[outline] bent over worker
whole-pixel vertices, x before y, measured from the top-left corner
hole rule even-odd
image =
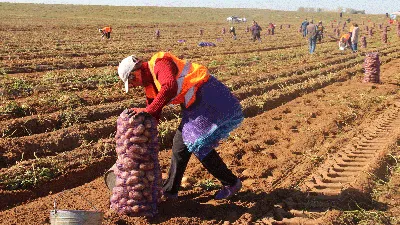
[[[243,115],[240,103],[232,94],[228,88],[211,75],[205,66],[183,60],[167,52],[158,52],[147,62],[143,62],[134,56],[129,56],[121,61],[118,68],[118,75],[124,83],[126,92],[133,86],[144,86],[147,102],[146,108],[134,109],[137,113],[144,111],[159,119],[164,106],[168,104],[180,104],[182,112],[182,119],[173,140],[171,164],[167,178],[163,186],[164,196],[168,199],[177,198],[182,179],[191,155],[194,154],[207,170],[222,183],[223,187],[215,196],[217,200],[230,198],[240,190],[242,185],[240,180],[226,165],[215,149],[221,139],[228,137],[230,132],[238,126],[243,120]]]
[[[102,33],[102,36],[100,37],[104,38],[104,36],[108,39],[110,39],[110,35],[112,31],[112,30],[111,26],[108,26],[103,28],[98,30],[100,31],[98,32]]]
[[[340,50],[344,50],[349,47],[350,47],[351,44],[350,41],[351,36],[350,32],[348,33],[346,33],[341,36],[339,40],[339,48]]]

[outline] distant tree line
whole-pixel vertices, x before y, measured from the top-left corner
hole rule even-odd
[[[304,7],[299,7],[297,11],[300,12],[344,12],[350,14],[365,14],[365,10],[358,10],[350,8],[345,8],[339,7],[336,9],[335,10],[323,8],[322,8]]]

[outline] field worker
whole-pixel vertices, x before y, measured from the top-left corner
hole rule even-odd
[[[318,25],[317,26],[317,39],[319,42],[320,44],[322,41],[323,36],[324,32],[324,26],[322,25],[322,21],[319,21]]]
[[[358,49],[358,45],[357,47],[359,35],[359,28],[357,23],[353,23],[353,28],[351,36],[351,47],[353,52],[356,52]]]
[[[261,42],[261,33],[262,29],[255,20],[254,22],[253,20],[253,24],[251,28],[250,28],[252,32],[252,38],[254,42],[256,39],[260,41],[258,42]]]
[[[236,36],[235,27],[232,26],[232,28],[231,26],[229,31],[232,35],[232,37],[235,41],[237,37]]]
[[[180,104],[182,112],[182,119],[173,139],[171,163],[168,176],[163,186],[164,196],[168,199],[176,199],[186,167],[190,158],[193,153],[206,169],[223,184],[223,188],[216,193],[215,200],[228,199],[239,191],[242,185],[240,180],[225,164],[215,149],[221,139],[228,137],[230,132],[237,127],[243,120],[243,115],[240,103],[232,94],[228,88],[211,75],[205,66],[180,59],[168,52],[158,52],[146,63],[133,56],[129,56],[121,61],[118,68],[118,75],[124,83],[126,93],[130,87],[140,86],[144,87],[147,100],[147,107],[142,109],[133,109],[138,112],[147,112],[159,120],[163,107],[169,104]]]
[[[346,33],[342,35],[339,40],[339,49],[341,50],[345,50],[348,46],[349,48],[350,33]]]
[[[303,35],[303,37],[306,37],[307,33],[306,28],[309,24],[308,20],[306,18],[302,23],[300,27],[301,31]]]
[[[317,34],[317,27],[314,23],[313,25],[313,20],[311,20],[309,24],[306,28],[308,41],[309,41],[309,51],[311,55],[315,50],[316,46]]]
[[[269,23],[269,28],[271,31],[271,35],[274,35],[275,25],[273,23]]]
[[[102,33],[102,39],[104,39],[104,35],[107,39],[110,39],[110,35],[112,31],[112,30],[111,26],[108,26],[103,28],[98,30],[100,31],[98,32]]]

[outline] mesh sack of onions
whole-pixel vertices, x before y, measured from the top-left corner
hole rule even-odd
[[[380,65],[379,54],[377,53],[367,53],[364,62],[363,67],[364,65],[364,70],[365,70],[363,82],[379,83],[380,81]]]
[[[400,23],[398,23],[397,28],[397,34],[399,38],[400,36]]]
[[[132,216],[142,216],[153,217],[157,212],[157,204],[160,202],[162,194],[161,185],[162,180],[158,157],[159,148],[158,139],[157,122],[150,114],[143,112],[138,114],[131,110],[126,110],[122,112],[117,120],[116,147],[117,157],[115,173],[116,177],[115,183],[110,200],[110,208],[121,214]]]
[[[382,41],[383,43],[387,43],[387,33],[383,33],[382,36]]]
[[[367,41],[365,36],[364,35],[361,39],[361,43],[363,48],[366,48],[367,46]]]

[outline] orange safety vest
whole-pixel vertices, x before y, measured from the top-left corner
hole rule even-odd
[[[346,41],[350,38],[350,34],[346,33],[347,34],[343,34],[340,39],[341,41],[343,37]]]
[[[104,27],[102,30],[104,31],[102,32],[111,33],[111,29],[112,31],[111,27]]]
[[[161,90],[161,85],[156,76],[154,70],[157,59],[167,58],[171,58],[174,62],[178,68],[178,72],[175,78],[177,82],[178,88],[176,96],[171,100],[170,104],[179,104],[184,103],[186,108],[195,102],[197,90],[201,87],[201,85],[208,81],[210,74],[205,66],[194,63],[192,63],[187,60],[182,60],[178,58],[170,53],[166,52],[157,52],[151,59],[148,63],[150,71],[152,75],[157,92]],[[156,96],[156,90],[154,90],[153,85],[148,85],[150,86],[145,87],[146,97],[154,99]]]

